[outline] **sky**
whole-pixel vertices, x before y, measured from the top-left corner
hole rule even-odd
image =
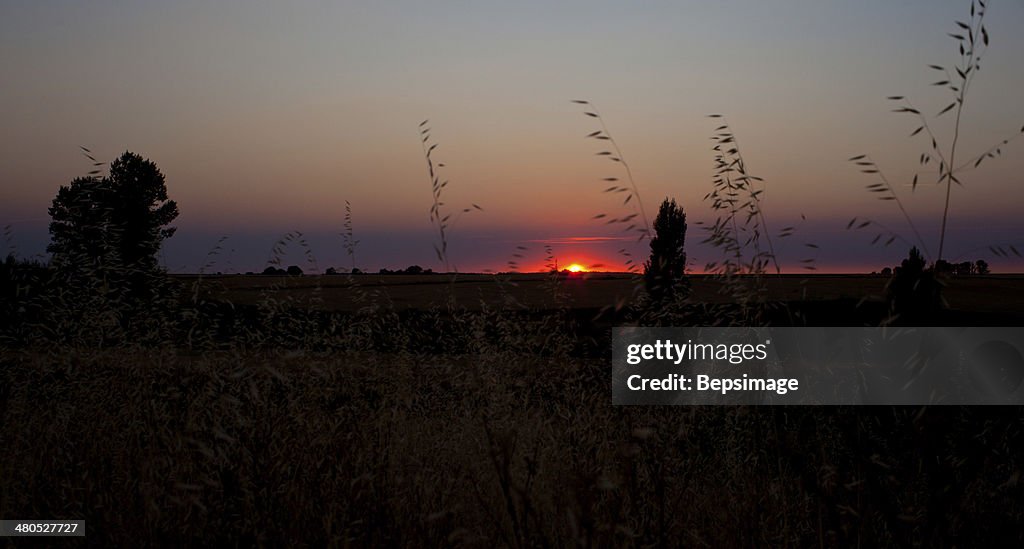
[[[435,161],[445,163],[445,207],[456,213],[475,203],[483,209],[453,216],[448,233],[451,263],[460,271],[506,270],[513,259],[523,271],[544,268],[547,246],[560,264],[580,263],[622,270],[626,252],[642,261],[648,245],[593,217],[632,214],[634,206],[603,192],[606,177],[624,177],[620,166],[598,155],[602,143],[584,137],[599,127],[572,98],[595,104],[632,170],[643,206],[652,216],[663,198],[675,198],[688,214],[687,251],[695,273],[722,254],[704,243],[701,225],[716,218],[704,196],[712,189],[714,158],[709,138],[720,121],[705,115],[724,113],[735,132],[750,172],[764,179],[763,205],[770,235],[796,225],[795,235],[773,242],[784,270],[798,272],[809,257],[821,272],[865,272],[898,263],[909,247],[899,240],[889,248],[870,244],[875,232],[846,230],[851,217],[874,219],[911,241],[913,236],[893,202],[881,202],[863,188],[877,176],[860,174],[846,158],[867,153],[882,167],[932,252],[937,247],[944,191],[931,171],[912,193],[909,184],[927,142],[907,137],[916,127],[914,118],[892,112],[887,96],[904,95],[931,117],[950,101],[948,90],[929,85],[938,75],[927,66],[956,64],[955,20],[967,20],[970,3],[964,0],[758,1],[486,1],[272,2],[266,1],[0,2],[0,225],[6,250],[27,258],[45,253],[49,206],[59,187],[92,169],[79,146],[108,161],[129,150],[156,161],[181,212],[177,234],[166,242],[161,259],[170,271],[259,272],[272,260],[274,244],[294,232],[280,261],[310,269],[352,266],[342,239],[346,200],[352,205],[356,265],[365,270],[442,266],[432,250],[438,236],[430,223],[431,187],[418,125],[429,118]],[[992,256],[987,246],[1013,244],[1024,250],[1024,138],[1003,147],[1002,156],[966,173],[952,195],[945,256],[956,261],[986,259],[996,271],[1023,271],[1024,262]],[[1024,124],[1024,1],[991,0],[985,24],[992,39],[962,115],[958,155],[966,159],[1019,132]],[[954,119],[947,114],[929,123],[948,151]]]

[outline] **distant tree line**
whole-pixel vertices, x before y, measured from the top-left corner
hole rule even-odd
[[[392,270],[384,268],[379,269],[378,274],[391,275],[395,274],[400,275],[430,275],[436,273],[430,268],[425,269],[418,265],[412,265],[404,269]],[[304,272],[298,265],[292,265],[286,268],[282,268],[271,265],[267,267],[262,273],[263,275],[280,276],[303,276]],[[350,270],[329,267],[324,274],[329,276],[345,274],[359,275],[365,273],[360,268],[354,268]]]
[[[429,268],[425,269],[418,265],[411,265],[405,269],[391,270],[382,267],[378,272],[380,274],[417,275],[424,275],[435,274],[433,270]]]
[[[287,269],[277,267],[270,265],[261,273],[264,275],[287,276],[304,276],[304,271],[296,265],[292,265],[286,268]]]
[[[935,271],[946,274],[956,276],[987,275],[991,273],[988,263],[984,259],[979,259],[973,262],[967,261],[956,263],[947,262],[946,260],[939,260],[934,267]],[[887,267],[883,268],[879,274],[883,276],[892,276],[901,269],[902,265],[894,268]]]
[[[980,258],[974,262],[966,261],[958,263],[951,263],[944,260],[939,260],[936,265],[936,270],[938,271],[960,276],[965,275],[985,275],[990,274],[989,264]]]
[[[326,275],[331,275],[350,274],[355,275],[364,274],[362,270],[354,267],[350,270],[344,269],[338,269],[334,267],[329,267],[325,272]]]

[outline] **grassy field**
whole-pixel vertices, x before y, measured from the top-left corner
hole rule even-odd
[[[531,356],[509,348],[474,355],[413,357],[404,354],[287,352],[188,353],[179,350],[97,351],[3,354],[0,390],[0,516],[85,518],[90,546],[203,545],[294,547],[404,546],[416,547],[884,546],[1020,544],[1024,507],[1021,410],[998,408],[879,408],[612,407],[608,367],[603,361]]]
[[[618,323],[644,322],[645,306],[631,275],[593,274],[555,279],[544,275],[375,276],[176,276],[181,293],[172,304],[135,313],[149,323],[136,327],[150,339],[136,339],[104,309],[76,308],[78,301],[52,301],[13,312],[46,324],[75,313],[72,335],[57,344],[31,338],[0,351],[0,516],[85,519],[90,546],[191,545],[330,547],[373,546],[444,547],[528,547],[1021,545],[1024,508],[1022,411],[998,407],[612,407],[608,333]],[[875,294],[874,312],[882,306],[885,278],[860,276],[765,276],[765,305],[787,312],[827,311],[821,318],[860,323],[856,303]],[[945,296],[966,326],[982,317],[1023,325],[1024,276],[950,278]],[[693,277],[691,302],[712,321],[719,310],[701,304],[733,305],[724,279]],[[597,310],[620,301],[619,316],[597,319]],[[132,312],[95,301],[116,315]]]
[[[350,277],[342,275],[297,277],[252,275],[178,275],[178,280],[187,285],[198,284],[205,298],[253,306],[269,296],[286,295],[297,303],[335,311],[353,311],[372,303],[387,304],[399,310],[422,309],[446,303],[451,295],[459,307],[477,310],[484,304],[492,306],[504,303],[508,297],[524,307],[547,308],[557,305],[549,274],[487,275],[483,274],[433,275],[367,275]],[[782,302],[880,299],[885,295],[886,277],[869,275],[783,275],[765,277],[767,291],[766,300]],[[949,277],[944,294],[951,309],[975,312],[1024,313],[1024,274]],[[594,309],[613,304],[631,305],[638,295],[639,276],[619,273],[587,273],[560,277],[558,290],[563,293],[563,304],[571,308]],[[691,279],[693,301],[724,304],[731,299],[724,291],[722,278],[694,274]]]
[[[379,546],[446,547],[852,546],[1023,544],[1024,507],[1022,411],[1002,408],[879,408],[612,407],[607,337],[612,326],[642,312],[633,277],[600,274],[554,279],[545,276],[319,277],[177,277],[179,304],[141,312],[147,339],[134,338],[103,311],[59,300],[68,310],[29,306],[24,313],[48,323],[75,312],[70,338],[50,345],[31,339],[0,351],[0,516],[85,518],[89,546],[194,545],[321,547]],[[877,277],[766,277],[767,301],[787,311],[825,309],[846,323],[860,298],[882,294],[887,280]],[[1024,277],[951,278],[945,292],[951,305],[1013,321],[1024,293]],[[693,277],[692,300],[730,304],[724,280]],[[595,310],[617,300],[624,303],[621,315],[597,321]]]

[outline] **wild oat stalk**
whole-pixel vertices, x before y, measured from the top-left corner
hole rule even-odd
[[[878,227],[881,231],[872,239],[872,244],[877,244],[883,236],[887,236],[884,246],[888,246],[898,239],[903,241],[912,246],[919,245],[926,255],[930,255],[925,239],[921,235],[901,200],[889,180],[878,166],[866,155],[859,155],[850,158],[849,161],[854,163],[864,174],[876,174],[880,181],[865,185],[868,192],[878,195],[878,199],[884,201],[891,201],[896,204],[908,225],[914,233],[916,241],[912,243],[879,222],[869,219],[852,218],[847,226],[848,230],[854,228],[858,230],[866,228],[873,225]],[[919,175],[915,174],[912,184],[916,187]]]
[[[568,297],[568,292],[563,282],[563,278],[558,268],[558,262],[551,245],[544,245],[545,263],[548,272],[543,285],[545,293],[552,296],[552,304],[558,309],[565,309],[569,306]]]
[[[739,147],[736,136],[723,116],[719,114],[711,114],[709,118],[722,119],[722,124],[716,128],[711,138],[714,143],[715,159],[713,190],[703,198],[712,202],[712,209],[721,215],[709,229],[709,236],[705,241],[723,249],[733,259],[720,266],[731,274],[739,274],[745,271],[750,274],[764,273],[769,264],[773,265],[777,275],[781,272],[769,233],[766,217],[760,199],[765,189],[755,187],[755,182],[763,183],[763,179],[750,174]],[[749,248],[754,254],[748,259],[744,260],[744,252]],[[787,237],[793,228],[789,227],[782,234]],[[766,251],[761,249],[762,236],[767,247]],[[714,270],[719,266],[711,264],[709,270]]]
[[[430,223],[436,226],[439,241],[433,246],[438,260],[442,262],[447,273],[452,271],[448,254],[448,228],[453,215],[444,211],[443,191],[450,181],[440,179],[440,169],[446,166],[442,163],[435,163],[432,154],[439,144],[431,142],[429,120],[425,120],[419,124],[420,136],[425,158],[432,187],[432,204],[430,210]],[[460,213],[468,213],[475,209],[482,211],[481,207],[476,204],[471,204],[471,208],[463,208]]]
[[[6,249],[5,255],[13,257],[16,254],[17,248],[13,241],[12,225],[8,223],[9,224],[4,225],[3,231],[3,235]]]
[[[710,118],[721,120],[722,124],[715,128],[712,136],[714,159],[713,189],[704,197],[718,217],[710,227],[699,221],[708,235],[703,242],[720,249],[725,255],[724,260],[708,262],[705,267],[706,271],[715,275],[722,283],[722,292],[729,295],[733,304],[739,307],[737,311],[724,310],[717,314],[718,321],[738,325],[761,325],[769,306],[778,305],[767,302],[767,284],[765,275],[771,265],[777,275],[781,274],[762,201],[765,190],[762,178],[751,174],[742,154],[735,133],[721,114],[711,114]],[[786,226],[777,234],[779,239],[791,237],[797,229],[793,226]],[[799,260],[804,269],[815,270],[813,257]],[[805,242],[805,247],[817,250],[818,245]]]
[[[202,288],[203,279],[215,265],[218,257],[222,252],[224,243],[230,238],[226,235],[220,237],[212,248],[208,251],[205,264],[199,270],[192,284],[192,303],[195,304],[199,303],[199,299]]]
[[[620,178],[615,176],[603,177],[602,182],[615,184],[604,189],[603,193],[625,194],[622,204],[624,206],[633,203],[635,213],[613,218],[604,213],[597,214],[591,219],[598,220],[605,220],[606,225],[626,225],[622,231],[629,233],[635,232],[639,234],[638,242],[652,237],[652,226],[648,218],[635,180],[630,167],[617,143],[609,131],[596,106],[588,101],[576,99],[571,102],[585,106],[583,114],[597,120],[601,128],[588,134],[585,137],[607,142],[612,150],[601,150],[595,155],[606,157],[611,161],[622,166],[629,183],[628,187],[619,185]],[[638,266],[624,249],[619,253],[627,257],[626,265],[631,273],[637,271]],[[639,216],[640,224],[636,223]]]
[[[351,268],[350,273],[354,272],[356,268],[356,247],[359,241],[354,238],[354,228],[351,205],[347,199],[345,202],[344,231],[341,235],[344,243],[344,248],[351,261]]]
[[[518,272],[520,268],[519,261],[524,257],[523,253],[529,249],[525,246],[520,245],[516,247],[516,251],[511,255],[511,259],[507,260],[507,266],[510,272]]]
[[[956,21],[957,31],[947,34],[956,41],[960,58],[951,71],[943,65],[928,65],[932,69],[941,73],[943,77],[931,85],[947,88],[951,95],[951,102],[939,111],[934,118],[953,112],[955,117],[952,133],[947,144],[943,144],[930,125],[927,117],[907,99],[901,95],[887,97],[898,105],[892,112],[913,115],[918,121],[918,126],[909,136],[914,137],[920,135],[928,139],[928,150],[920,154],[918,161],[920,167],[925,167],[934,161],[938,162],[937,185],[945,184],[945,197],[939,233],[938,251],[934,258],[935,265],[943,260],[953,184],[963,185],[959,176],[962,172],[977,168],[986,160],[1001,155],[1002,148],[1024,133],[1024,127],[1014,136],[1006,138],[965,162],[957,164],[958,150],[962,127],[962,118],[968,92],[980,68],[980,62],[989,45],[990,39],[984,22],[987,6],[985,0],[972,0],[968,22]],[[890,200],[896,203],[926,255],[931,255],[924,241],[892,187],[880,169],[865,155],[858,155],[848,159],[859,167],[862,173],[877,174],[881,181],[867,186],[869,192],[878,193],[881,200]],[[862,220],[859,224],[855,217],[848,226],[862,228],[871,224],[877,224],[870,220]],[[920,176],[915,173],[911,182],[911,190],[916,190]],[[891,243],[894,236],[892,232],[886,243]],[[880,234],[872,242],[878,242],[881,238]]]
[[[85,157],[91,161],[92,169],[86,174],[90,177],[99,177],[102,172],[101,167],[106,165],[106,163],[98,161],[93,155],[90,149],[80,145],[80,150]]]

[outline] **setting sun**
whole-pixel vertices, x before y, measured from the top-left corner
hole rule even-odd
[[[576,273],[581,272],[585,272],[587,269],[582,265],[575,263],[570,265],[567,269],[571,272]]]

